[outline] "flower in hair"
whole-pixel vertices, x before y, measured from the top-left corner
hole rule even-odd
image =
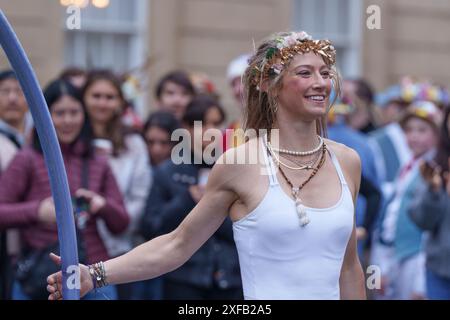
[[[269,73],[275,74],[279,75],[284,68],[284,65],[281,63],[275,63],[277,64],[273,64],[269,69]]]

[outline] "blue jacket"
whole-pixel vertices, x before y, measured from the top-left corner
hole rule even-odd
[[[368,138],[363,134],[351,128],[344,123],[336,123],[328,127],[328,137],[335,141],[343,144],[355,150],[358,154],[361,160],[362,175],[370,181],[378,190],[379,186],[377,174],[375,165],[373,152],[368,145]],[[360,194],[357,199],[356,210],[356,222],[358,226],[363,225],[366,208],[366,201]]]
[[[414,223],[409,216],[411,211],[417,210],[415,204],[418,198],[421,198],[424,188],[424,182],[418,170],[417,171],[413,179],[405,192],[399,210],[394,243],[396,258],[401,261],[410,257],[420,252],[421,251],[422,237],[422,232]]]

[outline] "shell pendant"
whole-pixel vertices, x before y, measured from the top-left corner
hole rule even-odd
[[[296,209],[300,224],[301,227],[304,227],[311,222],[308,216],[307,215],[305,206],[301,203],[300,199],[297,198],[296,201]]]

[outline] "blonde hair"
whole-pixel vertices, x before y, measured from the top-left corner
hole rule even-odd
[[[280,47],[280,41],[299,33],[286,32],[276,33],[262,41],[254,54],[250,57],[248,66],[243,76],[245,109],[244,112],[244,129],[254,129],[258,133],[260,129],[265,129],[270,130],[274,125],[276,118],[276,113],[278,108],[277,95],[282,88],[282,79],[294,55],[290,54],[288,59],[283,61],[283,68],[278,72],[272,72],[268,74],[262,70],[269,70],[272,66],[267,63],[273,63],[273,57],[267,58],[269,50],[271,50],[271,54]],[[340,93],[341,78],[334,64],[334,60],[331,62],[320,53],[319,55],[323,58],[327,66],[331,68],[332,73],[333,87],[336,94],[330,106],[332,107]],[[317,134],[322,136],[326,136],[326,115],[316,120]],[[326,40],[307,40],[312,46],[316,46],[324,41],[330,42]],[[317,54],[316,50],[312,49],[307,52],[313,52]],[[295,54],[302,54],[303,51]],[[333,50],[335,49],[330,45]]]

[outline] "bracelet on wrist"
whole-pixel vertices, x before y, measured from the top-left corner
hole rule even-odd
[[[104,264],[101,260],[101,262],[93,264],[94,265],[89,265],[89,272],[91,276],[93,283],[94,290],[95,289],[100,288],[108,285],[106,278],[106,271],[105,269]]]

